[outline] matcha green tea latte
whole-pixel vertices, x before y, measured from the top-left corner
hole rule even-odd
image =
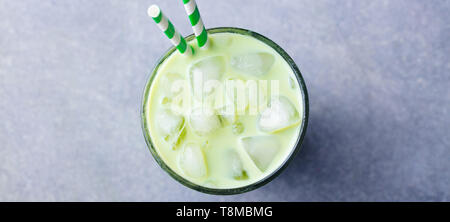
[[[206,31],[194,0],[182,0],[195,35],[184,38],[156,5],[150,6],[148,13],[174,46],[161,59],[153,71],[144,91],[142,118],[144,134],[151,152],[162,168],[174,178],[189,187],[203,192],[217,194],[232,194],[245,192],[263,185],[278,175],[298,150],[306,130],[308,109],[306,88],[300,73],[290,57],[278,46],[270,40],[256,33],[246,30],[234,28],[217,28]]]
[[[246,30],[234,28],[217,28],[208,30],[209,47],[201,50],[192,35],[185,39],[193,47],[194,55],[187,56],[172,48],[162,57],[154,69],[147,83],[144,94],[142,116],[144,133],[152,154],[164,170],[181,183],[189,187],[203,192],[217,194],[231,194],[245,192],[256,188],[268,182],[281,172],[299,148],[306,130],[308,111],[306,87],[298,69],[289,56],[278,46],[270,40],[256,33]]]

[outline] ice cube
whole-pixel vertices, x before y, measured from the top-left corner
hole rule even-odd
[[[171,108],[172,110],[181,108],[184,96],[184,92],[186,88],[187,90],[188,85],[182,76],[176,73],[172,73],[168,72],[170,73],[163,73],[165,74],[161,77],[161,81],[162,91],[163,93],[161,99],[160,98],[160,103],[168,108]]]
[[[222,56],[213,56],[201,60],[195,63],[190,67],[189,71],[189,75],[192,92],[196,97],[202,97],[203,95],[207,95],[212,93],[218,82],[221,78],[225,70],[224,60]]]
[[[256,53],[252,53],[237,55],[232,57],[230,63],[233,68],[238,71],[243,73],[243,74],[259,76],[266,74],[272,66],[274,62],[274,57],[272,54],[264,52],[260,52]]]
[[[235,110],[238,115],[244,114],[246,109],[247,109],[249,101],[248,102],[249,96],[249,90],[247,87],[247,82],[241,79],[233,78],[228,78],[225,83],[226,98],[225,98],[227,105],[229,105],[233,106]]]
[[[164,110],[164,111],[158,114],[157,120],[159,127],[161,131],[164,136],[173,135],[177,133],[182,127],[184,122],[184,117],[175,114],[169,110]]]
[[[231,124],[235,123],[237,119],[236,110],[235,112],[234,106],[230,105],[226,105],[228,106],[223,106],[219,108],[216,109],[218,114],[220,115],[220,116],[226,123]]]
[[[272,93],[271,84],[268,84],[275,80],[273,80],[269,82],[268,80],[258,80],[256,86],[252,86],[250,91],[249,89],[249,96],[248,102],[249,100],[248,108],[248,113],[252,115],[256,115],[262,110],[266,108],[268,104],[268,100],[269,94],[271,94]]]
[[[295,125],[299,123],[299,113],[291,102],[286,97],[282,96],[278,96],[271,99],[268,107],[262,111],[258,120],[258,125],[259,129],[265,132],[269,132],[271,133],[279,131]]]
[[[218,35],[214,37],[213,41],[213,45],[216,45],[220,47],[226,47],[230,46],[233,42],[233,39],[231,37],[224,35]]]
[[[279,143],[275,136],[253,136],[251,137],[247,137],[241,138],[242,145],[247,153],[256,165],[261,171],[265,171],[269,166],[273,160],[278,151]]]
[[[231,150],[228,150],[225,156],[226,164],[227,167],[229,168],[230,176],[237,180],[241,180],[249,178],[248,177],[247,173],[244,169],[241,159],[236,151],[229,149]]]
[[[183,90],[185,86],[185,82],[183,76],[179,74],[175,73],[165,73],[161,78],[161,85],[164,86],[164,90],[166,95],[171,96],[177,95],[181,93]]]
[[[203,152],[201,148],[198,144],[192,143],[187,143],[183,148],[179,155],[179,166],[184,173],[190,177],[197,178],[201,178],[206,176],[207,174],[207,170],[206,161]]]
[[[184,125],[185,121],[183,116],[175,114],[169,110],[168,109],[161,112],[157,115],[157,120],[158,126],[162,134],[165,141],[169,143],[172,149],[174,149],[179,142],[183,134],[184,130]]]
[[[205,135],[216,130],[217,129],[221,127],[221,123],[219,118],[216,114],[211,108],[203,107],[198,107],[200,108],[196,108],[191,111],[189,121],[191,126],[195,132],[197,134],[201,136]]]

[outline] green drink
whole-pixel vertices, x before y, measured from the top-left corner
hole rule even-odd
[[[164,169],[173,177],[188,187],[207,193],[222,194],[231,194],[245,192],[256,188],[268,182],[278,175],[299,149],[307,126],[308,108],[306,88],[300,73],[290,57],[278,46],[270,40],[256,33],[236,28],[217,28],[208,30],[208,39],[210,46],[206,49],[199,49],[192,36],[185,38],[194,49],[194,55],[190,56],[182,55],[173,48],[166,53],[155,68],[146,86],[143,99],[142,115],[143,131],[151,152],[160,165]]]

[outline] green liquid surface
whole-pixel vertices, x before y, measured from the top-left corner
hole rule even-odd
[[[303,114],[302,98],[298,83],[288,63],[272,48],[259,40],[249,36],[231,33],[215,33],[208,36],[212,45],[207,49],[199,49],[194,41],[190,42],[196,53],[192,56],[185,56],[176,51],[166,58],[159,67],[152,83],[144,112],[151,141],[161,159],[177,174],[194,183],[206,187],[224,189],[242,187],[257,182],[277,170],[291,154],[298,138]],[[261,117],[261,113],[268,108],[263,107],[258,113],[250,112],[256,101],[267,104],[269,108],[274,104],[271,93],[264,92],[253,98],[245,100],[225,114],[221,111],[230,97],[220,89],[200,91],[200,96],[192,91],[197,87],[192,79],[199,72],[194,67],[209,59],[213,61],[209,65],[217,63],[220,67],[206,67],[213,73],[212,78],[223,84],[227,80],[251,81],[268,80],[268,86],[272,86],[270,81],[275,79],[278,88],[276,94],[283,98],[281,103],[283,108],[290,107],[291,111],[281,112],[280,121],[286,121],[286,115],[293,114],[287,124],[277,128],[277,118],[271,116]],[[210,117],[192,116],[191,111],[198,107],[199,101],[206,109],[213,112]],[[256,62],[256,68],[244,64],[240,66],[235,64],[247,59]],[[182,84],[181,90],[174,86],[176,80]],[[263,55],[254,59],[253,55]],[[208,124],[202,125],[206,118]],[[261,124],[261,119],[266,122]],[[235,100],[229,99],[235,104]]]

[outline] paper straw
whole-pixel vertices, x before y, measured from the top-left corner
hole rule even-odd
[[[209,43],[206,30],[203,23],[197,6],[195,0],[183,0],[184,5],[186,12],[188,16],[198,43],[199,48],[207,48],[209,45]]]
[[[186,40],[181,35],[175,28],[171,22],[168,19],[162,12],[160,8],[156,5],[151,5],[148,9],[148,15],[153,18],[153,19],[159,27],[170,40],[175,47],[176,45],[176,47],[181,54],[189,55],[193,55],[193,50],[191,46],[187,44]]]

